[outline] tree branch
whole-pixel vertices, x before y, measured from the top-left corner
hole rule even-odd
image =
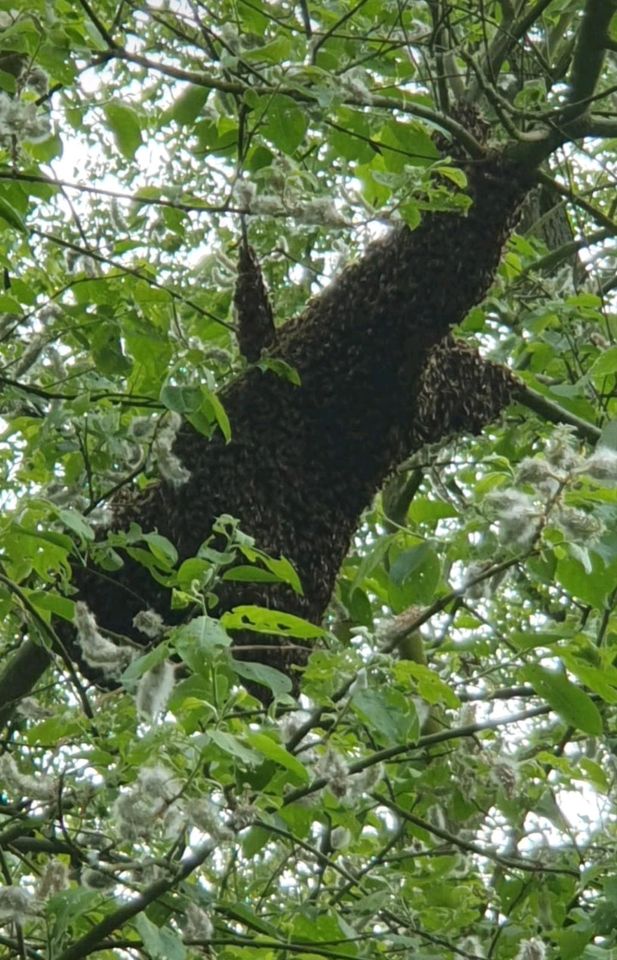
[[[550,128],[537,131],[537,140],[515,143],[506,150],[506,154],[513,162],[530,171],[537,168],[554,150],[569,140],[581,139],[588,134],[589,126],[588,108],[600,78],[605,57],[609,26],[617,7],[617,0],[586,0],[582,20],[575,45],[566,104]]]
[[[524,14],[512,22],[507,22],[505,26],[500,29],[496,36],[480,69],[480,73],[492,79],[496,77],[504,61],[519,41],[534,24],[553,0],[539,0]],[[468,95],[469,101],[474,102],[480,94],[478,77],[475,82],[469,87]]]
[[[101,63],[116,59],[131,63],[162,74],[176,80],[242,97],[249,90],[256,95],[267,96],[283,94],[298,102],[310,104],[317,104],[317,97],[308,89],[297,86],[271,85],[256,85],[249,87],[241,82],[224,80],[207,73],[185,70],[172,65],[154,61],[149,58],[118,48],[114,48],[106,53],[95,62]],[[403,96],[390,97],[373,95],[370,104],[390,111],[396,111],[428,121],[448,133],[464,147],[472,158],[480,159],[485,156],[484,148],[465,127],[453,118],[422,105]],[[340,99],[341,103],[355,106],[366,107],[366,101],[362,98],[346,92]]]
[[[552,711],[551,705],[543,705],[503,717],[498,717],[456,728],[452,728],[420,737],[417,742],[401,744],[375,752],[349,765],[349,774],[353,775],[378,764],[388,762],[397,757],[423,750],[429,747],[452,740],[470,737],[487,730],[493,730],[547,714]],[[286,793],[282,804],[286,806],[313,794],[328,785],[328,778],[319,777],[306,786]],[[58,960],[66,960],[63,956]]]
[[[612,236],[616,235],[617,231],[612,231],[604,228],[585,237],[565,243],[539,258],[524,268],[518,276],[517,280],[536,272],[552,271],[562,263],[568,260],[581,250]]]
[[[547,398],[522,382],[513,389],[513,399],[517,401],[539,415],[545,420],[556,424],[565,423],[575,427],[579,436],[594,444],[598,441],[601,435],[601,429],[568,411],[555,402]]]
[[[501,855],[489,847],[465,839],[439,827],[409,812],[387,797],[374,793],[374,798],[381,804],[385,805],[401,818],[435,836],[457,848],[484,858],[489,859],[508,868],[539,873],[549,873],[573,876],[578,878],[580,874],[578,870],[548,866],[540,861]]]
[[[118,46],[112,36],[90,5],[88,0],[79,0],[80,4],[92,23],[96,28],[103,39],[107,43],[110,48],[114,49]]]
[[[97,924],[85,935],[76,941],[67,949],[57,956],[57,960],[81,960],[100,949],[100,942],[147,908],[152,903],[173,889],[205,862],[215,848],[210,840],[197,848],[196,852],[184,860],[172,877],[157,880],[138,895],[110,914]]]
[[[603,213],[582,197],[576,194],[570,189],[542,171],[538,171],[537,176],[538,182],[544,185],[550,190],[561,197],[567,200],[587,213],[597,223],[608,230],[611,236],[617,235],[617,221]]]
[[[11,719],[20,700],[29,695],[51,662],[50,654],[45,648],[28,639],[23,641],[16,653],[9,659],[7,664],[0,676],[0,729]]]
[[[77,244],[66,240],[58,236],[36,228],[32,228],[32,233],[45,239],[65,249],[70,249],[99,263],[103,263],[116,269],[122,274],[127,274],[143,281],[153,288],[161,290],[168,294],[171,298],[189,306],[199,314],[233,332],[235,326],[200,306],[194,301],[177,292],[170,290],[168,285],[158,281],[139,270],[118,262],[95,251],[85,249]]]

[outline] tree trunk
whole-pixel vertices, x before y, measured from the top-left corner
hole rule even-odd
[[[507,401],[514,383],[508,371],[482,361],[474,351],[443,338],[489,290],[508,234],[529,186],[514,171],[495,158],[468,168],[472,205],[467,214],[428,213],[416,231],[401,227],[375,243],[296,318],[280,330],[269,353],[294,367],[301,379],[300,387],[270,372],[250,368],[221,395],[234,432],[229,444],[219,435],[208,441],[186,424],[176,440],[175,451],[192,477],[177,490],[163,482],[116,505],[114,526],[119,530],[135,520],[144,531],[156,529],[175,543],[181,559],[192,556],[210,533],[213,519],[223,513],[233,514],[264,551],[289,558],[298,572],[305,592],[300,597],[284,585],[224,584],[218,592],[221,610],[243,603],[259,603],[320,622],[361,513],[396,465],[416,448],[459,430],[476,431],[496,416]],[[113,578],[94,569],[75,570],[75,584],[102,627],[144,641],[131,622],[139,609],[156,608],[170,623],[169,595],[144,568],[129,559]],[[270,637],[261,656],[252,650],[250,656],[285,670],[305,660],[307,651],[285,647],[277,653]]]
[[[266,552],[285,555],[297,568],[305,592],[300,597],[284,586],[225,586],[222,606],[255,601],[320,621],[361,513],[393,468],[412,450],[457,428],[475,429],[500,409],[507,395],[508,377],[485,368],[484,389],[461,390],[461,376],[474,383],[483,365],[472,351],[453,353],[451,344],[436,351],[423,379],[422,370],[429,352],[488,290],[517,210],[527,189],[510,170],[492,162],[478,165],[469,173],[473,203],[468,214],[427,214],[418,230],[399,229],[369,247],[363,258],[351,265],[301,315],[281,329],[270,353],[291,365],[301,377],[300,387],[270,372],[250,369],[224,392],[222,398],[232,425],[232,440],[227,445],[219,435],[209,442],[186,426],[176,441],[175,451],[192,477],[177,490],[162,482],[144,496],[134,498],[117,510],[117,527],[136,520],[144,530],[156,529],[175,543],[182,559],[194,554],[210,532],[213,518],[222,513],[233,514]],[[168,616],[166,596],[143,570],[127,566],[118,576],[120,593],[91,575],[80,586],[101,626],[137,637],[130,621],[140,608],[152,605]],[[457,382],[456,394],[448,389],[450,377]]]

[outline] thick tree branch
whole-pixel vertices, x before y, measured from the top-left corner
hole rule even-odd
[[[0,676],[0,728],[4,727],[11,719],[21,700],[30,694],[50,663],[50,653],[40,645],[36,644],[31,640],[25,639],[16,653],[9,657],[6,665]]]
[[[541,16],[553,0],[539,0],[514,20],[507,19],[500,28],[489,50],[484,62],[480,66],[480,73],[494,81],[498,75],[502,65],[514,48]],[[475,102],[481,92],[478,78],[469,88],[468,97],[471,102]]]
[[[493,420],[512,398],[550,422],[572,424],[580,436],[594,444],[600,436],[600,429],[581,419],[513,377],[510,371],[481,359],[478,354],[463,343],[447,339],[434,349],[416,386],[416,406],[419,416],[414,428],[412,449],[420,449],[424,442],[433,442],[458,432],[477,432]],[[12,717],[20,699],[30,693],[50,663],[49,653],[31,640],[25,640],[19,650],[8,662],[0,676],[0,726],[5,725]],[[458,595],[454,592],[439,600],[425,611],[416,628],[450,603]],[[495,569],[480,575],[480,579],[494,575]],[[507,560],[508,567],[517,560]]]
[[[578,32],[569,79],[569,88],[566,103],[550,127],[537,131],[537,140],[513,144],[506,153],[511,160],[528,170],[536,169],[556,149],[565,142],[582,138],[589,133],[589,122],[588,110],[600,79],[605,56],[610,24],[617,7],[617,0],[586,0],[581,25]]]
[[[617,120],[591,115],[585,124],[585,135],[590,137],[605,138],[617,137]]]
[[[526,407],[539,415],[542,419],[556,424],[565,423],[575,427],[579,436],[594,444],[599,440],[601,433],[599,428],[568,411],[558,404],[550,400],[523,383],[519,383],[513,390],[513,398]]]
[[[570,89],[568,97],[568,104],[562,117],[565,123],[575,119],[587,110],[589,102],[593,97],[602,72],[608,38],[609,27],[613,16],[617,10],[617,0],[586,0],[583,16],[576,43],[570,77]]]

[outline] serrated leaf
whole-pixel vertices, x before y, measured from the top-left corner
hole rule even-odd
[[[564,674],[549,670],[538,665],[529,665],[522,670],[522,677],[533,686],[537,694],[549,704],[566,723],[591,735],[597,735],[601,733],[603,728],[602,719],[597,707],[588,695],[568,679]]]

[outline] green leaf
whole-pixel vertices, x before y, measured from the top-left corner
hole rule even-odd
[[[608,421],[603,425],[600,437],[597,444],[597,447],[607,447],[613,450],[617,450],[617,420],[613,419],[613,420]]]
[[[386,742],[390,744],[412,739],[416,739],[419,733],[419,725],[416,711],[411,700],[405,701],[400,691],[384,689],[380,690],[367,688],[354,691],[352,702],[354,709],[362,714],[370,726],[380,733]]]
[[[135,920],[135,925],[142,939],[149,957],[153,960],[185,960],[187,952],[180,936],[167,927],[158,927],[143,912],[138,914]]]
[[[430,544],[424,543],[400,553],[393,562],[390,572],[390,584],[388,592],[389,601],[397,612],[414,603],[424,604],[432,602],[441,576],[441,563],[439,557]]]
[[[165,565],[170,568],[174,566],[178,560],[178,554],[174,545],[165,537],[157,533],[147,533],[143,535],[143,539],[148,545],[154,556]]]
[[[296,369],[284,361],[278,358],[268,357],[264,357],[257,362],[256,366],[264,372],[269,371],[296,386],[301,386],[301,379],[299,374]]]
[[[426,542],[399,553],[390,568],[390,578],[396,586],[401,586],[424,561],[427,557],[431,548]]]
[[[531,684],[538,695],[547,702],[566,723],[591,735],[599,735],[603,730],[602,718],[595,704],[587,694],[569,680],[564,674],[549,670],[538,665],[529,665],[521,671],[523,679]]]
[[[232,667],[237,675],[245,679],[269,688],[277,700],[291,693],[292,685],[290,678],[280,671],[272,667],[257,662],[233,659]]]
[[[104,106],[104,112],[109,126],[113,134],[116,144],[122,155],[128,159],[132,159],[142,142],[142,135],[138,115],[131,107],[117,101],[112,101]]]
[[[230,639],[220,622],[205,615],[193,618],[189,623],[173,629],[170,634],[170,638],[175,649],[184,662],[188,664],[195,673],[201,673],[205,664],[211,663],[214,656],[232,643]]]
[[[76,534],[83,541],[94,541],[94,531],[81,514],[74,510],[69,508],[58,509],[58,517],[62,523]]]
[[[30,590],[26,588],[22,588],[24,593],[36,609],[43,613],[50,613],[72,623],[74,622],[75,606],[75,602],[70,599],[52,591]]]
[[[180,95],[166,115],[170,119],[181,125],[188,125],[193,123],[202,112],[205,104],[210,92],[208,88],[204,86],[189,85]]]
[[[300,580],[296,571],[291,563],[284,557],[274,558],[263,552],[252,547],[241,546],[241,551],[251,562],[261,561],[273,576],[275,581],[289,584],[297,594],[303,595],[303,591]]]
[[[15,298],[6,294],[0,294],[0,311],[7,313],[12,313],[16,315],[16,323],[21,313],[21,303]]]
[[[232,434],[231,425],[223,405],[218,395],[214,391],[210,391],[206,386],[201,385],[201,404],[205,409],[211,420],[213,419],[219,427],[226,441],[229,442]]]
[[[405,202],[399,208],[400,212],[407,226],[411,230],[415,230],[419,225],[421,221],[421,214],[418,205],[412,202]]]
[[[595,934],[593,926],[589,920],[585,920],[561,930],[557,930],[553,932],[553,938],[556,942],[558,946],[560,960],[574,960],[582,954],[586,946]]]
[[[244,856],[251,860],[267,845],[272,835],[270,831],[258,826],[253,826],[242,833],[240,840]]]
[[[617,346],[607,348],[595,361],[589,371],[589,376],[593,378],[599,378],[613,374],[617,371]]]
[[[181,415],[195,412],[200,408],[202,401],[202,390],[200,386],[186,385],[177,385],[165,383],[161,389],[160,394],[160,400],[168,409]]]
[[[587,572],[580,561],[569,557],[564,557],[558,561],[556,571],[556,581],[572,595],[599,610],[603,608],[606,599],[615,587],[614,569],[606,568],[597,553],[591,553],[590,557],[592,562],[591,572]]]
[[[403,660],[395,664],[394,669],[395,676],[408,683],[411,677],[416,684],[418,694],[428,703],[432,705],[441,703],[450,708],[454,709],[461,705],[458,697],[448,684],[444,682],[434,670],[423,664],[413,662],[409,660]]]
[[[210,571],[212,566],[210,562],[204,559],[196,557],[192,557],[182,562],[175,576],[174,584],[188,588],[195,579],[201,585],[206,574]]]
[[[302,142],[308,126],[308,118],[306,109],[301,107],[291,98],[282,94],[277,94],[267,98],[267,103],[263,103],[265,121],[261,128],[262,133],[277,147],[287,154],[292,154]]]
[[[246,741],[256,750],[264,756],[288,770],[299,783],[308,783],[310,778],[307,770],[299,760],[268,735],[261,733],[247,732]]]
[[[468,181],[466,174],[462,169],[448,166],[438,166],[434,168],[435,172],[440,174],[456,184],[459,188],[464,189],[467,187]]]
[[[387,121],[379,137],[379,141],[386,147],[383,152],[387,169],[397,172],[403,171],[406,165],[414,165],[425,166],[435,161],[439,156],[439,152],[429,133],[418,123],[401,121],[392,119]],[[388,151],[387,147],[393,148]]]
[[[393,541],[393,536],[383,536],[373,545],[369,552],[363,556],[358,568],[350,589],[350,593],[364,586],[367,579],[381,566],[384,556],[389,549]]]
[[[0,196],[0,217],[8,223],[12,227],[23,233],[27,232],[25,224],[21,216],[17,211],[7,200]]]
[[[432,524],[437,520],[459,516],[459,512],[452,503],[447,503],[442,500],[433,500],[426,497],[421,497],[415,496],[409,508],[408,517],[416,523],[428,523]]]
[[[270,571],[259,567],[246,565],[240,565],[227,570],[223,575],[223,580],[227,581],[248,582],[257,582],[280,583],[281,581],[279,577]]]
[[[167,643],[163,643],[147,653],[133,661],[129,665],[122,673],[121,680],[124,685],[129,687],[133,685],[143,674],[157,666],[168,658],[168,647]]]
[[[241,743],[238,738],[231,734],[221,730],[213,729],[208,730],[208,736],[213,743],[226,753],[238,759],[243,763],[253,766],[262,763],[262,756],[257,752],[248,748]]]
[[[226,630],[249,630],[260,633],[267,633],[304,639],[313,639],[323,636],[325,632],[322,628],[294,615],[253,605],[242,605],[234,608],[230,611],[223,614],[221,621]]]
[[[587,778],[599,792],[608,795],[611,789],[611,780],[601,765],[595,761],[585,757],[581,757],[578,761],[581,769],[585,774]]]

